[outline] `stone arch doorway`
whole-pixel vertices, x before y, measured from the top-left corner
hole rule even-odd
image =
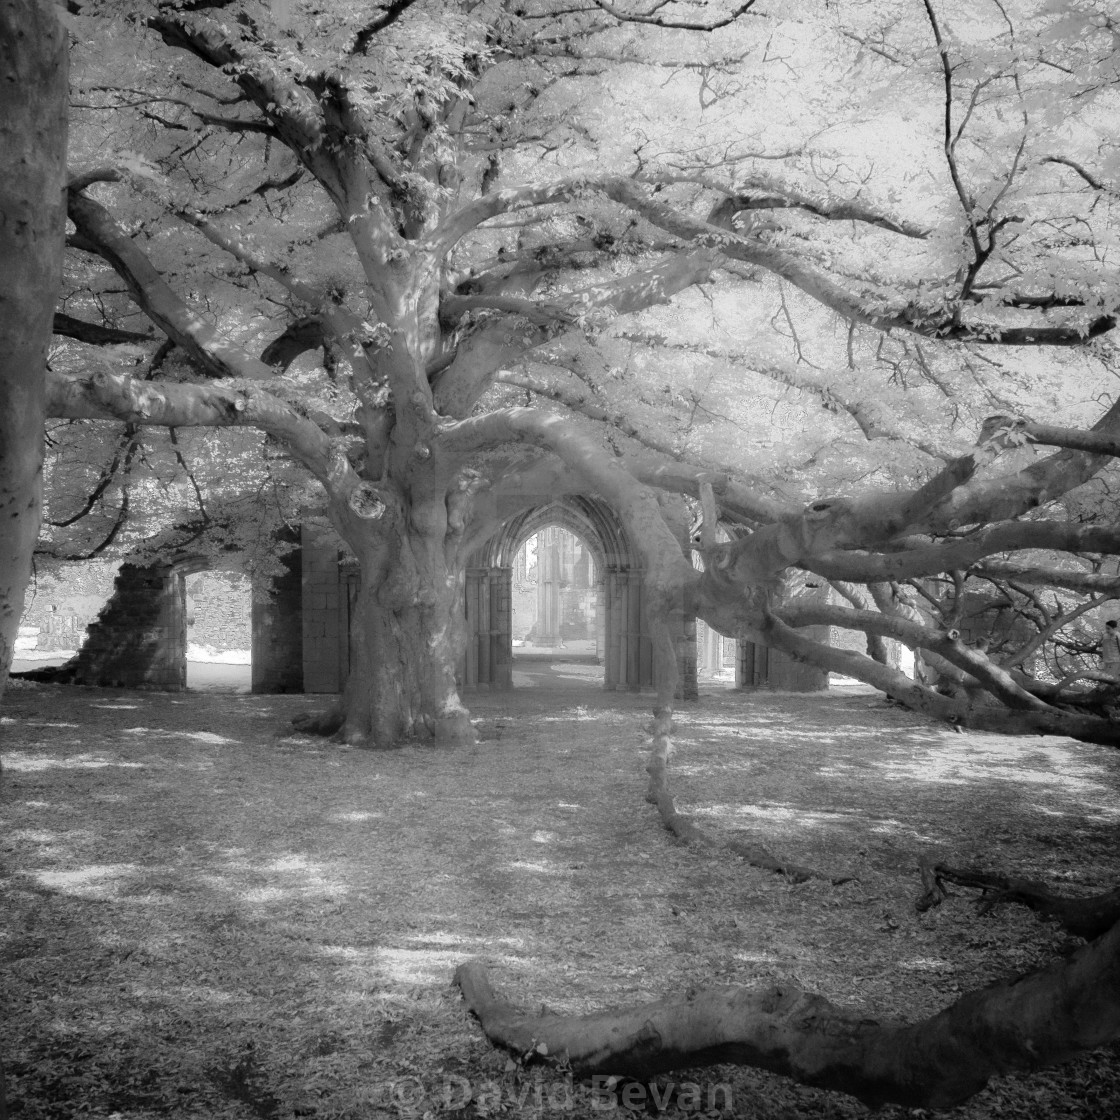
[[[85,643],[68,667],[70,680],[81,683],[178,691],[221,683],[207,679],[214,674],[188,671],[188,639],[191,634],[191,608],[214,611],[214,597],[199,593],[200,604],[193,604],[186,589],[190,579],[208,573],[241,573],[236,567],[227,568],[207,557],[187,555],[150,565],[122,564],[115,579],[113,594],[89,629]],[[243,588],[246,597],[252,599],[251,589]],[[251,625],[249,617],[245,619],[247,635]],[[249,648],[256,644],[250,637]],[[242,612],[251,617],[251,609]]]
[[[250,691],[252,677],[252,613],[253,591],[251,578],[239,569],[206,566],[193,572],[181,572],[184,588],[186,636],[186,686],[188,690]]]
[[[117,571],[112,594],[90,626],[76,655],[43,678],[86,685],[181,691],[193,685],[188,680],[188,579],[204,572],[240,572],[240,568],[195,555],[183,555],[148,565],[124,562]],[[251,691],[261,693],[303,691],[300,556],[298,549],[282,558],[283,572],[263,586],[254,581],[251,593]]]
[[[604,688],[637,690],[653,685],[652,650],[644,608],[644,578],[637,556],[620,522],[607,504],[594,497],[567,497],[528,509],[509,519],[473,556],[467,572],[465,606],[468,631],[467,653],[462,673],[463,688],[513,688],[513,573],[518,552],[528,540],[556,527],[576,537],[587,549],[595,575],[595,627]],[[552,617],[545,632],[550,639],[558,638],[563,621]]]
[[[567,656],[579,656],[600,662],[604,652],[602,617],[604,578],[601,550],[593,549],[583,537],[559,525],[550,525],[526,537],[520,544],[513,561],[512,631],[514,659],[544,656],[561,651]]]

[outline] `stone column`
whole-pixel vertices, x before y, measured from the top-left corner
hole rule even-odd
[[[304,689],[303,672],[302,551],[297,547],[279,557],[284,569],[282,573],[266,583],[254,580],[252,592],[252,641],[251,692],[262,694],[302,693]]]
[[[302,551],[301,566],[302,622],[301,626],[303,687],[306,693],[338,693],[344,688],[348,661],[346,646],[348,638],[345,623],[346,604],[341,597],[340,551],[338,538],[325,529],[320,532],[304,523],[301,533]]]
[[[560,629],[561,615],[560,592],[562,569],[558,539],[559,531],[554,527],[549,527],[539,533],[537,539],[537,636],[534,644],[546,647],[559,645],[561,638]]]
[[[490,637],[491,653],[491,686],[496,689],[512,689],[512,581],[513,571],[511,567],[496,567],[489,570],[491,613]]]

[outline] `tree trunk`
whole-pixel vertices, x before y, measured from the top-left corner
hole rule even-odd
[[[406,501],[385,491],[385,511],[355,518],[352,509],[334,510],[334,523],[359,558],[361,582],[351,624],[351,666],[341,703],[338,739],[385,750],[409,739],[432,737],[440,748],[474,743],[476,736],[458,691],[458,676],[466,642],[464,607],[465,568],[458,554],[456,527],[448,525],[447,500],[442,496]]]
[[[39,0],[0,0],[0,155],[4,170],[0,180],[0,380],[0,697],[7,683],[41,514],[46,351],[50,339],[64,247],[65,211],[63,204],[68,90],[67,37],[51,6]]]
[[[433,737],[440,748],[470,744],[476,739],[468,713],[458,694],[457,673],[464,642],[462,615],[462,580],[448,578],[457,588],[442,588],[434,603],[426,604],[384,604],[379,594],[385,586],[366,588],[364,575],[352,622],[351,667],[343,696],[343,718],[338,737],[347,742],[379,748],[391,748],[411,738]]]
[[[873,1020],[863,1012],[841,1009],[823,998],[786,985],[755,988],[712,987],[628,1009],[581,1016],[523,1013],[492,991],[482,964],[473,961],[459,967],[454,978],[489,1039],[519,1055],[538,1055],[569,1066],[578,1075],[601,1073],[647,1079],[667,1071],[731,1062],[782,1073],[801,1083],[847,1092],[873,1107],[892,1102],[923,1108],[951,1108],[979,1092],[994,1074],[1041,1069],[1120,1036],[1120,928],[1118,924],[1103,937],[1048,968],[969,993],[934,1016],[911,1025]]]

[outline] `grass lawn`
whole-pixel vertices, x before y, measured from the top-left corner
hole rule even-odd
[[[968,990],[1047,961],[1071,941],[1018,907],[980,914],[964,896],[919,916],[917,855],[1043,879],[1074,894],[1104,891],[1120,879],[1120,754],[1067,740],[955,733],[865,695],[798,696],[714,691],[682,712],[673,773],[678,804],[708,829],[756,842],[827,873],[858,876],[841,887],[786,879],[675,844],[643,799],[648,698],[581,687],[471,697],[483,737],[477,747],[450,754],[419,747],[377,754],[290,735],[287,721],[313,698],[205,693],[182,695],[14,684],[0,708],[0,1037],[12,1120],[80,1117],[318,1118],[635,1115],[606,1094],[491,1049],[449,982],[457,963],[480,956],[498,989],[526,1005],[579,1012],[651,999],[706,983],[792,982],[879,1017],[924,1017]],[[759,1072],[721,1067],[664,1078],[655,1089],[668,1115],[720,1114],[755,1120],[864,1115],[858,1103]],[[952,1117],[1120,1117],[1119,1047],[1034,1076],[999,1080]],[[887,1120],[923,1113],[885,1108]]]

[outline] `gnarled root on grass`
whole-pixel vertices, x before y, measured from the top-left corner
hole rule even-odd
[[[295,715],[291,722],[296,731],[300,733],[310,735],[333,736],[340,730],[345,718],[345,713],[341,705],[339,705],[318,713],[301,712]]]
[[[967,994],[937,1014],[913,1024],[876,1020],[791,986],[709,987],[627,1009],[583,1015],[523,1012],[493,991],[481,961],[460,965],[453,978],[489,1040],[525,1059],[541,1059],[570,1067],[576,1075],[610,1074],[646,1080],[668,1071],[730,1063],[772,1070],[804,1084],[845,1092],[874,1107],[890,1102],[925,1108],[951,1108],[977,1093],[994,1074],[1041,1069],[1120,1036],[1120,928],[1117,924],[1109,933],[1047,968]]]
[[[1090,940],[1101,935],[1120,921],[1120,887],[1102,894],[1085,897],[1069,897],[1056,894],[1041,882],[989,873],[973,869],[955,868],[921,857],[919,866],[924,892],[915,902],[916,909],[920,912],[936,907],[949,895],[944,883],[980,889],[983,893],[977,901],[983,913],[1000,903],[1020,904],[1035,912],[1042,918],[1056,921],[1067,933]]]
[[[671,712],[660,706],[655,712],[653,722],[649,729],[653,738],[647,770],[649,777],[646,799],[656,806],[663,826],[681,841],[702,847],[727,850],[754,867],[788,876],[796,884],[813,878],[825,880],[837,885],[850,881],[852,877],[830,877],[806,866],[777,858],[764,847],[733,840],[721,841],[714,838],[677,810],[668,779],[668,761],[672,753],[671,733],[672,725]]]

